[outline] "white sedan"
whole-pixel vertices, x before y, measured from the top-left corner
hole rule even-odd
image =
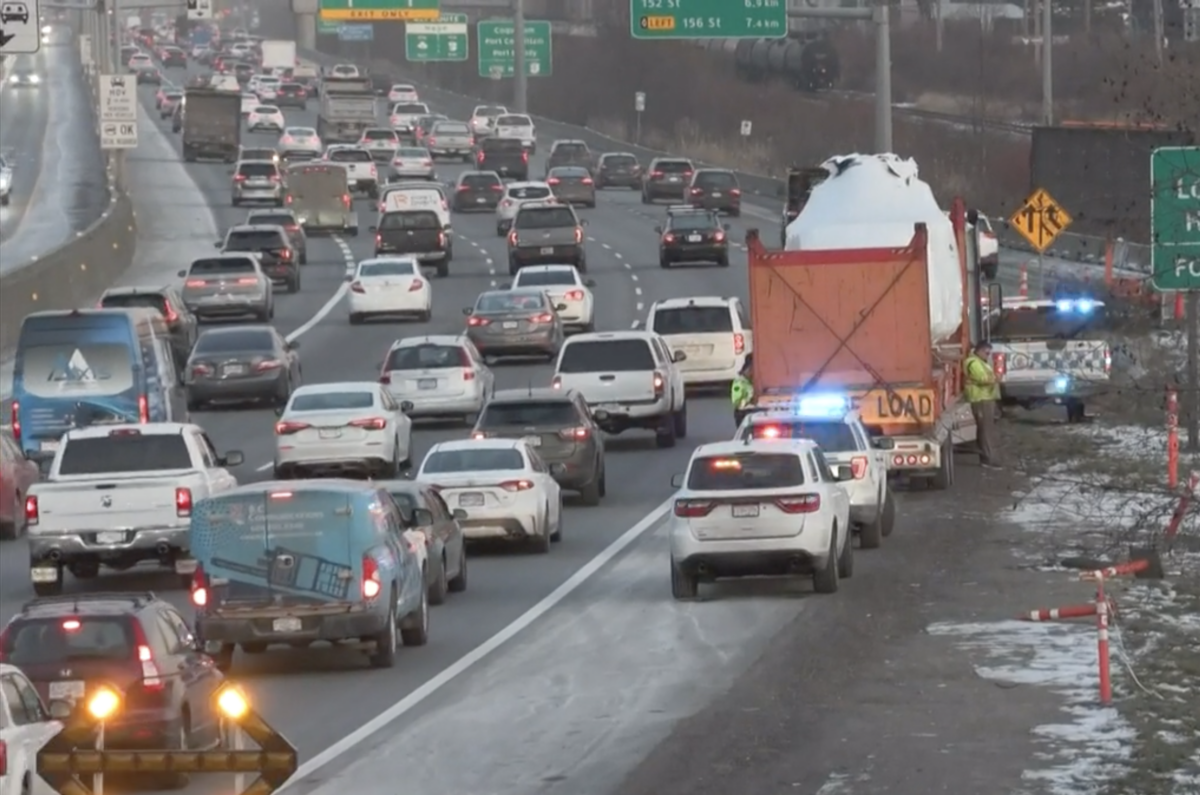
[[[263,103],[275,100],[278,95],[278,90],[281,83],[278,77],[266,76],[262,76],[254,87],[254,91]]]
[[[389,105],[393,105],[397,103],[415,103],[420,101],[418,93],[414,86],[407,84],[395,84],[390,87],[387,97]]]
[[[247,127],[250,132],[264,130],[282,132],[285,125],[285,119],[283,113],[278,107],[269,105],[259,105],[252,110],[247,118]]]
[[[512,283],[508,287],[512,289],[539,288],[548,294],[555,305],[565,305],[567,309],[559,310],[558,315],[566,329],[588,332],[594,330],[594,297],[591,289],[596,285],[593,280],[583,278],[576,268],[569,264],[528,266],[520,269]]]
[[[396,341],[389,350],[381,369],[380,382],[385,385],[395,401],[412,404],[408,412],[410,417],[429,417],[434,418],[463,417],[471,427],[485,404],[495,394],[495,377],[474,344],[464,335],[431,335],[420,337],[408,337]]]
[[[274,472],[276,479],[326,475],[366,475],[381,478],[395,478],[409,463],[411,452],[411,421],[406,414],[407,405],[397,403],[383,386],[376,382],[345,382],[302,386],[295,390],[275,425],[276,446]]]
[[[285,158],[297,154],[309,155],[314,158],[320,157],[324,149],[323,144],[315,129],[306,127],[287,127],[280,138],[276,148],[282,153]]]
[[[413,317],[422,322],[429,322],[432,309],[432,293],[430,284],[421,273],[418,261],[407,257],[379,257],[365,260],[359,263],[351,279],[349,291],[349,319],[352,324],[359,324],[373,316],[404,316]]]
[[[496,231],[498,236],[506,236],[510,230],[512,223],[522,203],[526,201],[556,201],[551,186],[543,181],[533,181],[529,182],[514,182],[505,184],[505,195],[497,205],[496,210]]]
[[[532,544],[535,552],[549,553],[551,542],[561,540],[562,524],[562,494],[551,470],[561,475],[561,464],[547,465],[525,441],[520,439],[472,439],[443,442],[434,445],[427,454],[417,475],[418,480],[434,484],[450,509],[463,509],[467,515],[460,523],[467,540],[505,539]]]
[[[391,169],[396,179],[420,179],[431,180],[435,179],[435,172],[433,160],[431,153],[423,147],[402,147],[396,150],[391,161]]]

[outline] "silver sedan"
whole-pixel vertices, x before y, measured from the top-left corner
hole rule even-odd
[[[395,152],[391,161],[391,170],[397,179],[412,179],[435,180],[435,173],[433,159],[431,154],[425,147],[400,147]]]

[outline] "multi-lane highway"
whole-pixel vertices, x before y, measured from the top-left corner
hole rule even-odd
[[[9,205],[0,209],[0,273],[27,263],[32,258],[57,246],[98,218],[107,203],[107,181],[94,123],[93,101],[81,72],[77,49],[72,38],[63,36],[34,55],[14,56],[7,60],[5,81],[0,89],[0,150],[14,168],[14,185]],[[7,79],[17,71],[32,70],[41,78],[37,85],[16,85]]]
[[[797,598],[797,588],[745,584],[721,589],[720,601],[701,605],[675,604],[668,593],[666,544],[659,527],[671,493],[670,476],[682,470],[694,445],[728,438],[734,428],[727,401],[719,397],[689,399],[689,439],[674,449],[659,450],[649,435],[633,433],[608,441],[608,496],[597,509],[567,502],[563,542],[548,556],[485,554],[472,560],[470,589],[433,611],[430,645],[404,651],[395,670],[367,670],[361,654],[320,651],[239,656],[234,670],[266,717],[297,745],[305,764],[301,788],[315,789],[343,762],[356,761],[327,787],[394,793],[397,758],[407,759],[406,782],[412,792],[607,793],[677,720],[702,706],[746,668],[775,632],[801,613],[829,619],[840,598]],[[482,291],[507,280],[505,246],[489,214],[455,216],[456,257],[448,279],[434,280],[434,317],[430,323],[349,325],[343,298],[347,265],[372,254],[372,235],[311,239],[302,293],[278,297],[275,325],[299,343],[306,383],[374,379],[390,342],[401,336],[460,331],[463,309]],[[597,328],[629,328],[657,299],[694,295],[746,295],[744,252],[735,253],[730,267],[658,268],[655,229],[665,209],[642,205],[633,191],[606,191],[594,210],[586,210],[589,274],[596,282]],[[204,229],[210,210],[217,232],[245,218],[245,210],[231,208],[228,165],[204,162],[150,172],[156,195],[175,197],[161,202],[154,225]],[[268,410],[230,409],[197,415],[219,448],[244,451],[243,481],[267,478],[272,460],[274,415]],[[944,494],[901,495],[895,551],[862,552],[851,591],[888,575],[899,551],[920,566],[918,535],[947,514]],[[0,620],[6,620],[30,594],[24,541],[0,546]],[[191,614],[175,577],[138,572],[67,584],[70,590],[152,588]],[[545,385],[551,376],[548,365],[498,366],[498,388]],[[415,461],[435,442],[463,437],[465,428],[419,425],[414,434]],[[754,225],[773,231],[777,207],[750,206],[742,219],[730,219],[734,240]],[[434,102],[435,109],[461,119],[470,111],[468,99]],[[289,124],[317,126],[311,110],[286,112]],[[227,790],[229,782],[194,783],[195,794]],[[440,165],[439,178],[453,180],[464,166]],[[246,135],[246,145],[272,145],[272,135]],[[179,262],[161,262],[164,273],[186,265],[187,252],[178,252]],[[534,157],[531,175],[542,174],[544,155]],[[373,216],[370,202],[358,201],[361,218]],[[539,152],[548,152],[553,135],[540,135]]]

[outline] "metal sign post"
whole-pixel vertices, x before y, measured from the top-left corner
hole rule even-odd
[[[640,145],[640,141],[642,125],[642,115],[645,110],[646,102],[646,93],[638,90],[635,94],[634,108],[635,110],[635,130],[634,143]]]

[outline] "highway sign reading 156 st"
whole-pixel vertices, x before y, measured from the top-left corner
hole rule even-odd
[[[634,38],[647,39],[759,38],[783,37],[788,33],[787,0],[630,0],[631,33]]]

